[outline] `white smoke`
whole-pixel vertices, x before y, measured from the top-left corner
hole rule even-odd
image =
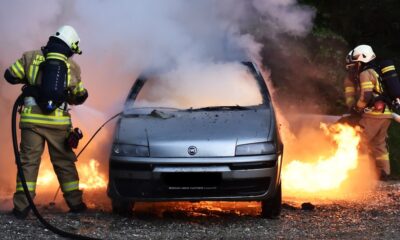
[[[284,33],[295,36],[303,36],[307,34],[311,29],[313,25],[314,11],[308,7],[299,5],[296,0],[253,0],[254,7],[262,16],[262,22],[265,23],[271,37],[276,37],[277,34],[282,34]]]
[[[87,0],[83,1],[67,0],[48,1],[44,0],[2,0],[0,4],[0,29],[2,33],[0,40],[1,51],[0,56],[0,65],[3,71],[27,50],[37,49],[46,44],[48,38],[61,25],[68,24],[75,27],[81,38],[80,44],[84,55],[73,57],[82,67],[82,78],[85,86],[89,91],[89,98],[85,105],[103,113],[103,117],[88,113],[85,109],[77,107],[80,127],[85,130],[101,124],[106,117],[121,110],[129,90],[138,75],[148,72],[161,71],[177,74],[177,70],[187,71],[182,67],[199,64],[204,66],[218,64],[209,69],[216,70],[215,66],[221,63],[251,60],[261,63],[260,51],[263,45],[256,41],[252,31],[262,29],[263,35],[274,40],[282,34],[303,36],[311,29],[314,12],[309,8],[299,6],[295,0],[203,0],[199,1],[191,0]],[[6,84],[4,80],[0,85],[0,99],[6,102],[8,106],[0,109],[0,115],[8,119],[10,105],[20,88]],[[0,167],[11,166],[14,162],[8,144],[2,144]],[[215,77],[216,85],[223,86],[231,83],[223,83],[224,79]],[[8,125],[3,124],[1,128],[2,132],[10,132]],[[177,92],[186,90],[184,86],[181,90],[177,84],[172,89]],[[10,134],[5,134],[2,143],[9,140]],[[204,84],[211,84],[207,80]],[[202,77],[197,77],[199,82]]]
[[[263,101],[262,94],[251,72],[247,71],[247,67],[240,63],[215,63],[207,64],[191,63],[188,65],[183,64],[179,67],[160,76],[152,77],[150,76],[133,105],[136,107],[169,107],[182,109],[208,107],[211,106],[250,106],[262,104]]]

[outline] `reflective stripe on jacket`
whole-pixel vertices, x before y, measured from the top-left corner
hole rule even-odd
[[[70,114],[65,110],[60,107],[60,108],[49,114],[43,114],[40,108],[37,106],[35,101],[31,99],[25,99],[25,103],[22,111],[21,112],[20,127],[29,127],[32,125],[45,125],[49,127],[60,128],[67,128],[71,127],[71,123]],[[40,64],[46,60],[41,50],[35,50],[33,51],[25,52],[21,58],[11,65],[9,69],[12,75],[20,80],[20,83],[31,85],[39,85],[41,82]],[[79,66],[70,58],[68,59],[65,55],[51,52],[47,54],[47,58],[63,60],[67,66],[67,88],[72,95],[78,95],[86,93],[86,90],[83,86],[81,79]]]
[[[383,91],[382,87],[379,80],[379,76],[374,69],[368,69],[360,73],[360,97],[357,103],[357,107],[363,108],[367,105],[369,100],[365,99],[367,94],[369,94],[372,96],[377,96],[377,95],[382,93]],[[392,113],[386,105],[384,112],[378,111],[372,111],[364,113],[363,116],[367,117],[382,118],[392,118]]]

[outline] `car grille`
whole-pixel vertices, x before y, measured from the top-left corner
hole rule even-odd
[[[196,164],[184,164],[186,165],[178,164],[165,164],[167,165],[159,164],[137,163],[121,162],[115,161],[111,161],[110,164],[110,169],[114,170],[135,171],[151,171],[157,166],[169,166],[171,167],[175,166],[180,167],[184,166],[187,167],[206,166],[203,164],[204,165],[199,164],[195,165]],[[220,164],[213,164],[213,166],[229,166],[231,170],[245,170],[254,169],[271,168],[276,166],[276,161],[264,161],[262,162],[246,162],[242,163]]]
[[[118,193],[124,197],[133,198],[190,198],[225,197],[258,196],[266,193],[270,184],[270,178],[241,179],[231,180],[226,180],[222,181],[220,173],[200,173],[196,174],[192,173],[163,173],[161,180],[122,179],[115,179],[115,186]]]

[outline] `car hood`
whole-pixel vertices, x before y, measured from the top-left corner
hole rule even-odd
[[[228,157],[235,156],[235,151],[236,145],[268,141],[273,141],[275,136],[275,118],[270,108],[263,108],[261,109],[239,110],[207,111],[178,111],[172,112],[154,111],[150,114],[134,114],[126,115],[120,119],[116,142],[149,146],[150,153],[150,157]],[[188,148],[195,149],[195,155],[189,154]]]

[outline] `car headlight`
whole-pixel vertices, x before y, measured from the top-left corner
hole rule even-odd
[[[274,153],[276,152],[275,145],[274,143],[270,142],[260,142],[262,143],[257,143],[238,145],[236,148],[235,155],[238,156],[243,156],[258,155],[262,155]]]
[[[121,156],[140,157],[149,157],[149,148],[146,146],[137,145],[125,144],[114,144],[112,150],[113,155],[116,156]]]

